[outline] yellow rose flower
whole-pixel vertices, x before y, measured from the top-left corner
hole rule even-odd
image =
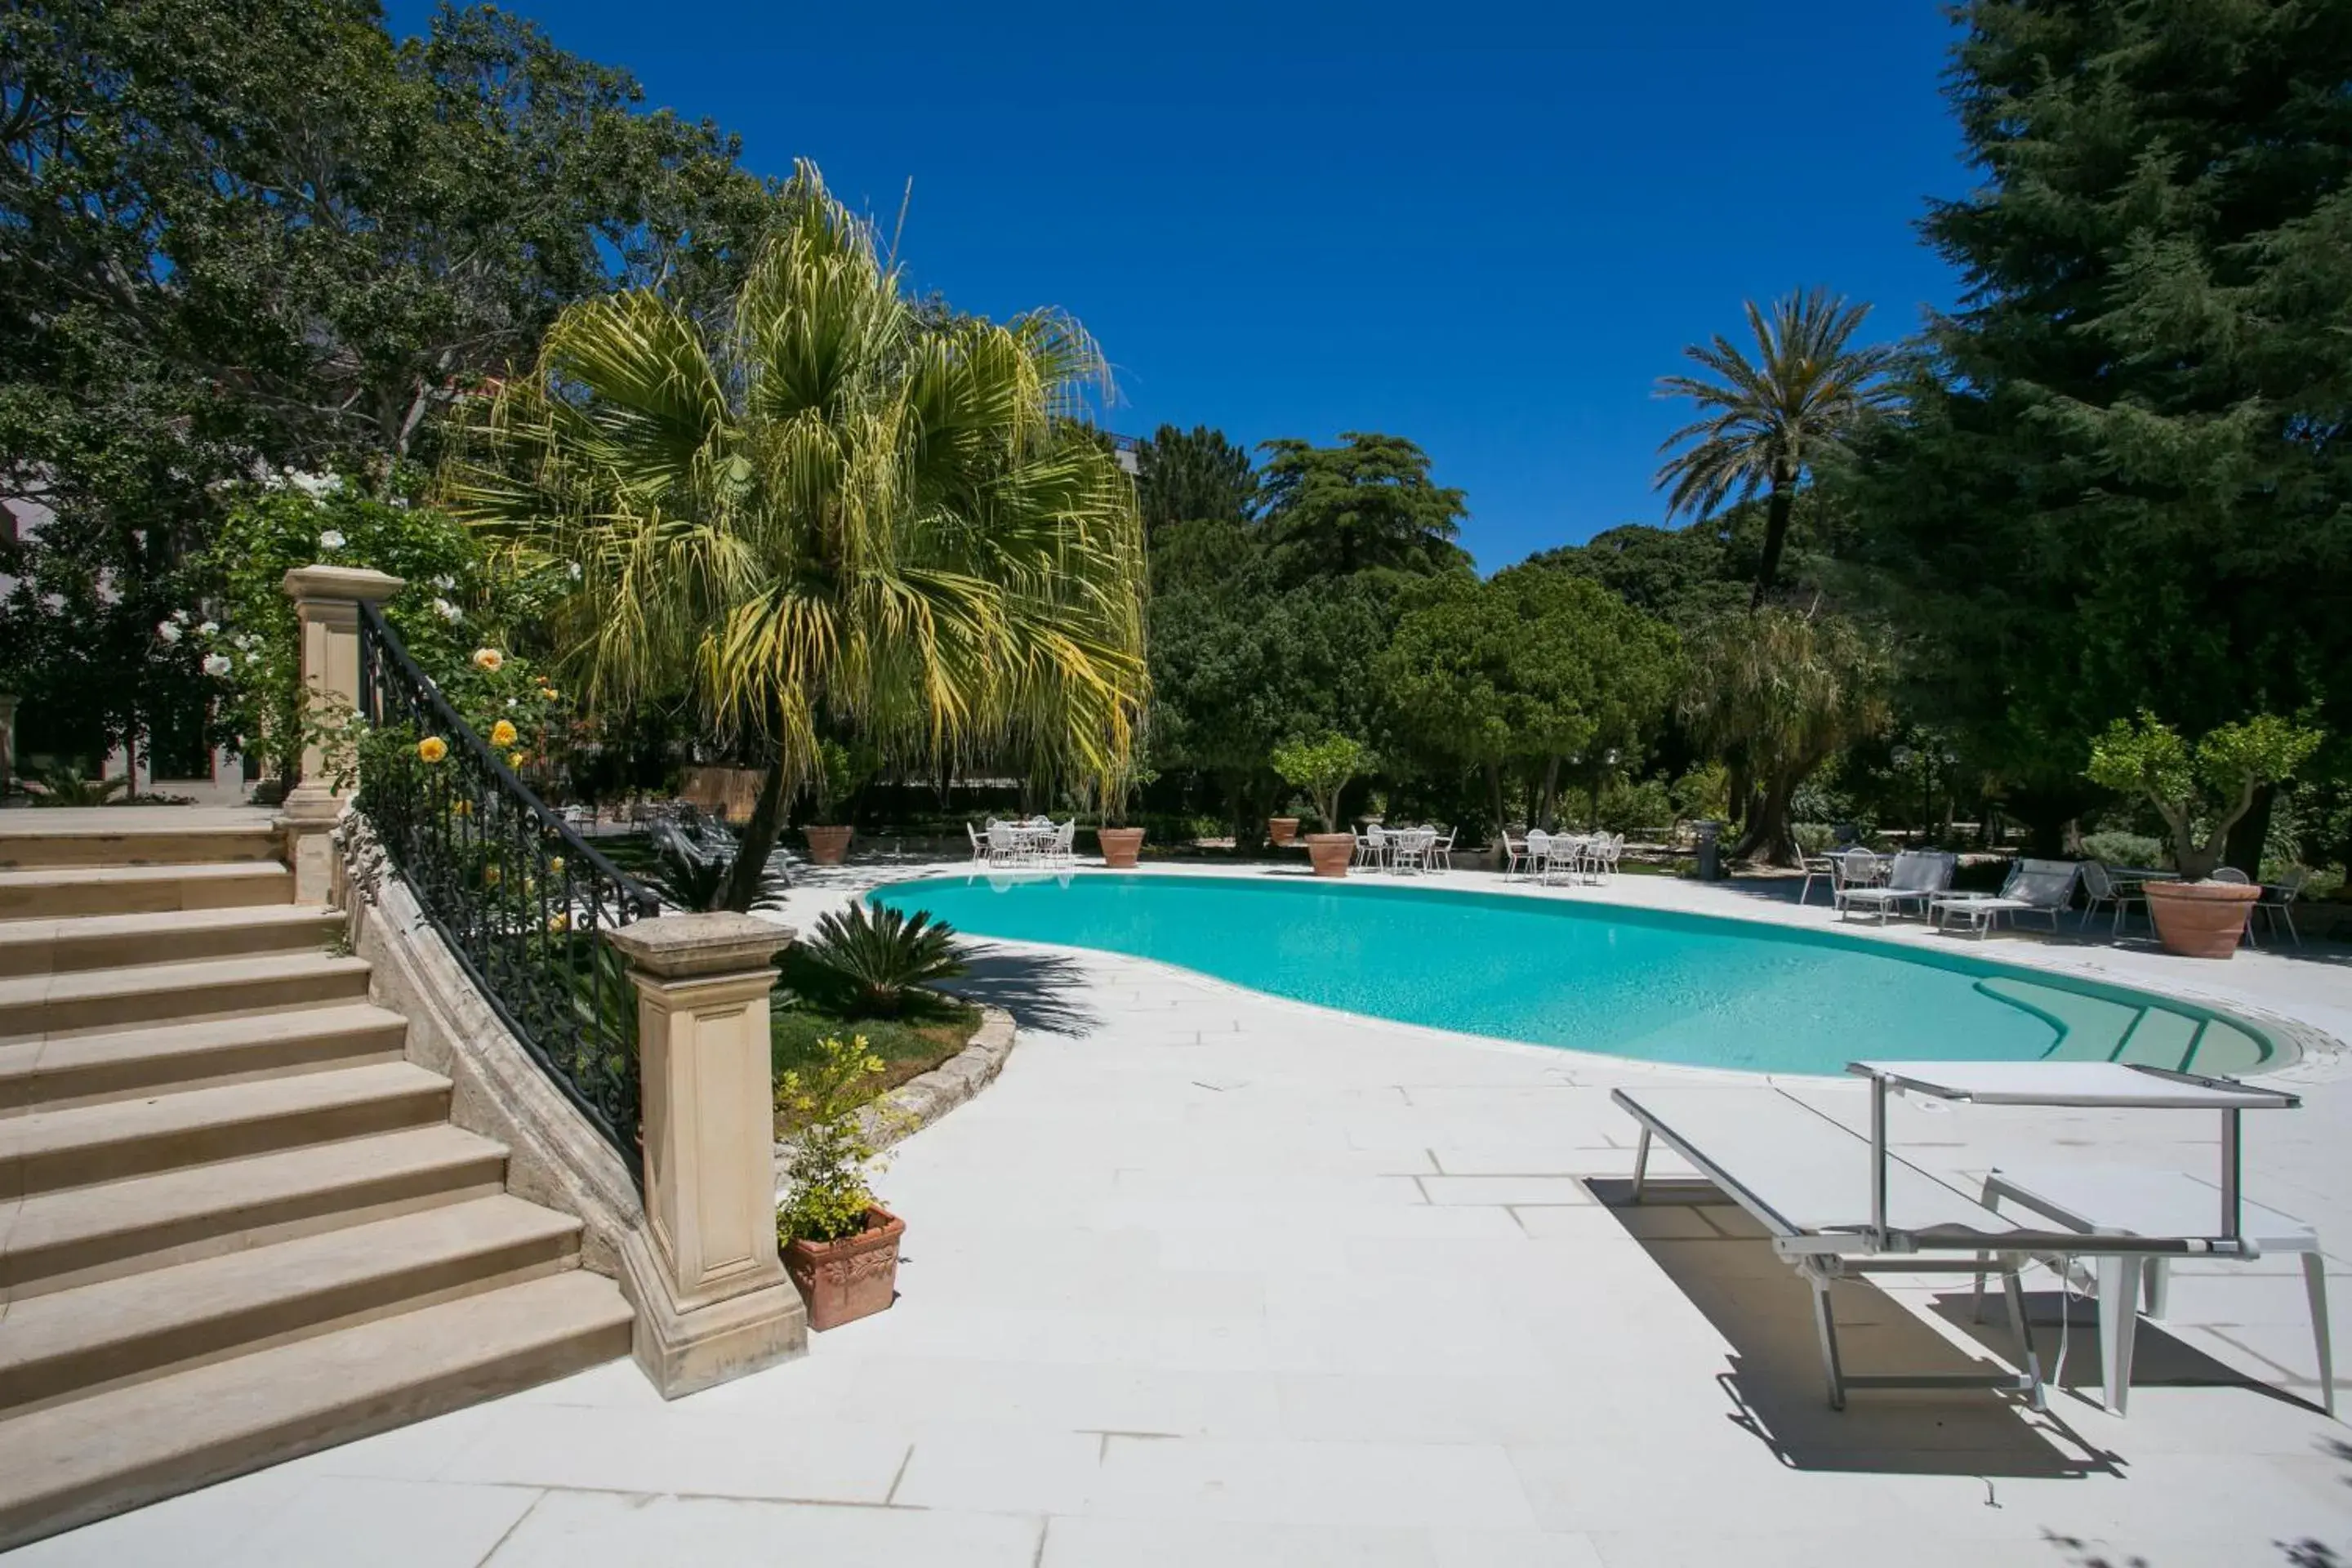
[[[501,668],[504,661],[503,654],[499,650],[486,647],[476,649],[470,661],[477,667],[486,671],[495,672]]]
[[[519,770],[523,767],[528,759],[527,753],[519,750],[509,753],[507,761],[511,769]]]
[[[565,862],[562,857],[555,857],[551,858],[548,864],[548,868],[551,875],[561,875],[564,869]]]
[[[505,747],[512,746],[518,739],[518,731],[510,721],[501,719],[492,728],[489,738],[493,746]]]
[[[416,748],[417,756],[427,764],[438,763],[446,758],[448,748],[446,742],[438,736],[428,736],[419,742]]]
[[[567,930],[569,925],[569,917],[565,911],[557,911],[550,916],[547,922],[547,930],[551,932],[562,932]]]

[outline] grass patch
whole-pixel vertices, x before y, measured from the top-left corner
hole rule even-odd
[[[865,1037],[869,1050],[887,1064],[876,1094],[884,1093],[936,1067],[962,1050],[980,1026],[982,1013],[979,1007],[943,996],[919,1013],[898,1018],[855,1018],[813,1005],[804,999],[777,995],[771,1016],[772,1060],[779,1079],[786,1071],[807,1070],[821,1062],[820,1042],[829,1037]],[[780,1112],[774,1124],[779,1137],[789,1137],[798,1129],[794,1121]]]

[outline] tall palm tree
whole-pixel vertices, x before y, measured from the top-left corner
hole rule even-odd
[[[1766,533],[1750,607],[1760,605],[1777,578],[1797,489],[1823,451],[1837,447],[1861,420],[1893,399],[1881,380],[1897,352],[1888,345],[1851,349],[1847,345],[1870,310],[1815,289],[1775,300],[1769,317],[1751,300],[1745,307],[1757,352],[1753,360],[1722,334],[1685,349],[1685,354],[1717,379],[1678,374],[1660,378],[1660,395],[1692,398],[1705,416],[1668,436],[1660,451],[1684,447],[1661,467],[1656,483],[1670,489],[1670,510],[1704,519],[1727,500],[1747,501],[1761,488],[1767,494]]]
[[[748,908],[791,793],[812,775],[820,734],[856,734],[898,760],[935,768],[1011,746],[1083,775],[1122,766],[1146,693],[1142,644],[1143,547],[1131,481],[1073,417],[1105,362],[1076,323],[1047,311],[1001,323],[912,309],[866,224],[828,195],[815,169],[802,164],[785,195],[780,229],[754,264],[725,324],[709,328],[654,291],[629,291],[570,306],[551,330],[535,370],[473,405],[444,491],[459,513],[520,554],[576,563],[578,587],[552,616],[576,684],[598,709],[688,689],[710,729],[756,743],[768,766],[728,892],[729,908]]]

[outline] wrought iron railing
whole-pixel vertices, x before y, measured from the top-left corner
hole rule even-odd
[[[366,726],[359,742],[360,808],[426,915],[493,1007],[558,1087],[622,1154],[633,1174],[641,1171],[640,1102],[635,997],[623,959],[602,940],[604,931],[657,912],[657,899],[586,842],[541,801],[466,721],[415,663],[376,605],[361,605],[359,709]]]

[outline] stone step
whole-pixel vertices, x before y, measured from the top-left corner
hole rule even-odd
[[[0,1117],[0,1192],[26,1195],[446,1121],[450,1097],[449,1080],[404,1059],[166,1093],[145,1098]]]
[[[497,1142],[445,1124],[317,1144],[142,1177],[41,1194],[22,1202],[0,1241],[0,1300],[26,1298],[147,1269],[264,1247],[274,1242],[421,1208],[496,1194],[503,1189],[507,1150]]]
[[[173,808],[136,812],[116,807],[85,811],[43,810],[27,813],[0,826],[0,869],[183,865],[194,862],[277,861],[283,856],[283,836],[267,813],[194,813]]]
[[[371,966],[359,957],[309,951],[0,978],[0,1041],[118,1031],[144,1024],[256,1015],[365,999]]]
[[[338,1327],[575,1267],[582,1223],[576,1218],[501,1194],[324,1231],[254,1249],[150,1269],[48,1294],[10,1300],[0,1338],[0,1411],[36,1407]]]
[[[628,1353],[631,1311],[611,1279],[571,1270],[150,1379],[0,1420],[0,1550],[176,1493],[544,1382]]]
[[[406,1024],[400,1015],[362,1001],[317,1006],[0,1044],[0,1117],[32,1110],[52,1110],[154,1094],[164,1089],[212,1087],[268,1075],[318,1071],[402,1058]]]
[[[323,951],[337,943],[345,924],[339,911],[321,906],[263,904],[205,910],[89,916],[70,919],[0,921],[0,978],[292,951]]]
[[[0,870],[0,919],[63,918],[288,903],[293,899],[292,871],[273,860],[144,866],[72,867]]]

